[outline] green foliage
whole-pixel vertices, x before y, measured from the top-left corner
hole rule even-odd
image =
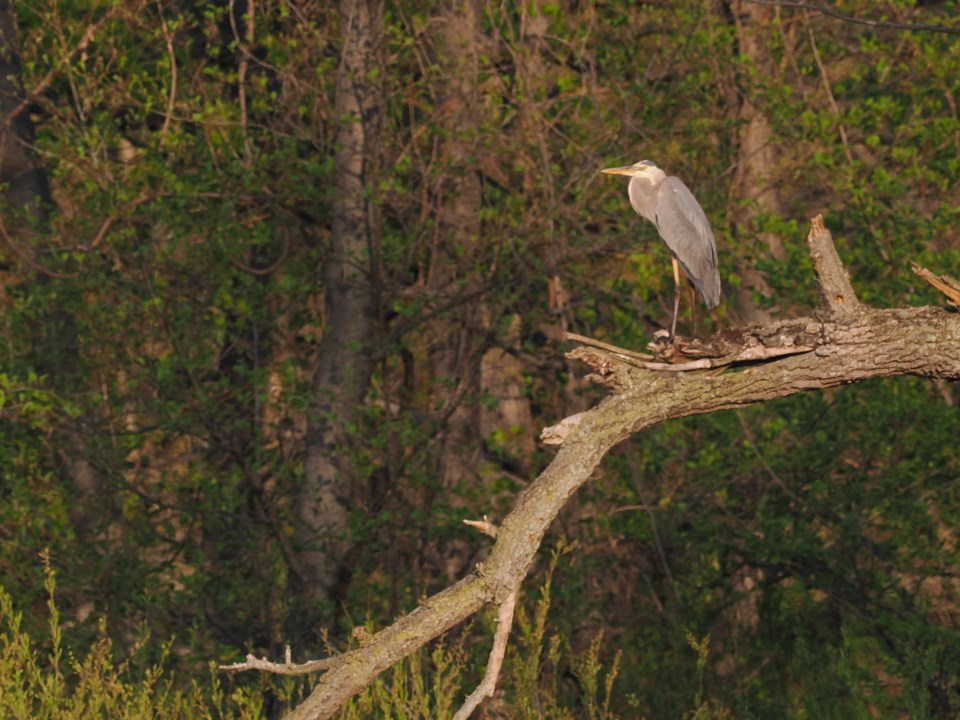
[[[636,705],[656,716],[679,716],[688,711],[691,696],[718,712],[727,707],[735,716],[854,717],[879,709],[891,715],[926,706],[927,717],[937,717],[959,672],[956,631],[939,623],[933,608],[953,607],[938,591],[950,575],[956,552],[943,533],[952,533],[952,487],[955,481],[957,416],[929,383],[915,379],[872,382],[816,396],[800,396],[750,409],[665,425],[650,431],[614,459],[600,487],[591,488],[588,499],[617,498],[600,537],[617,537],[617,552],[637,566],[619,564],[620,572],[655,599],[661,621],[632,625],[633,604],[606,609],[623,619],[611,625],[628,629],[618,646],[642,647],[645,660],[626,667],[624,681],[633,689]],[[711,633],[710,658],[703,664],[704,644],[698,644],[696,664],[677,643],[678,626],[689,627],[695,638]],[[586,558],[585,577],[599,575],[604,561]],[[564,602],[590,608],[594,592],[578,598],[571,594]],[[674,679],[699,677],[700,690]],[[584,535],[580,542],[593,544],[596,531]]]
[[[537,717],[563,719],[579,717],[595,720],[612,720],[616,717],[611,708],[614,684],[620,671],[622,651],[615,651],[608,669],[604,669],[600,653],[605,650],[604,634],[601,629],[581,651],[575,653],[569,646],[569,640],[556,633],[548,633],[552,582],[559,560],[575,550],[575,546],[561,543],[552,552],[544,573],[544,579],[531,617],[523,604],[518,604],[516,612],[516,638],[510,646],[505,666],[512,669],[511,698],[514,705],[513,714],[519,717]],[[575,689],[571,691],[566,675],[573,679]]]
[[[155,4],[51,2],[15,3],[37,152],[59,208],[46,226],[4,238],[0,286],[4,337],[0,355],[0,563],[5,586],[3,667],[5,715],[75,717],[82,712],[187,715],[189,707],[272,714],[303,689],[282,684],[225,689],[201,661],[246,652],[278,656],[288,640],[304,655],[324,644],[294,587],[298,549],[293,541],[316,363],[327,314],[323,268],[329,258],[339,118],[334,100],[341,19],[334,3],[256,3],[252,40],[236,3]],[[470,567],[482,545],[464,536],[463,517],[503,514],[550,457],[523,441],[591,401],[555,341],[561,327],[639,349],[670,315],[673,292],[668,255],[651,227],[629,211],[622,183],[597,175],[598,168],[649,157],[693,187],[718,236],[726,303],[707,318],[696,308],[697,334],[737,324],[739,288],[776,316],[804,315],[817,300],[804,238],[809,217],[823,212],[861,299],[877,307],[940,303],[909,271],[909,261],[958,277],[960,40],[953,34],[858,26],[796,8],[779,8],[755,36],[773,62],[761,68],[723,3],[564,2],[483,4],[476,55],[450,56],[446,7],[438,3],[386,3],[380,69],[369,78],[383,88],[381,161],[368,171],[378,217],[376,366],[365,405],[342,448],[357,470],[349,527],[352,576],[325,614],[336,638],[359,607],[383,624]],[[958,395],[954,385],[899,378],[658,426],[620,448],[557,525],[576,545],[546,560],[529,583],[542,591],[531,607],[521,605],[502,683],[507,703],[523,717],[950,717],[957,713],[956,567]],[[345,717],[443,717],[475,683],[485,655],[467,631],[391,670],[345,711]],[[736,185],[746,101],[765,114],[776,158],[770,180],[782,205],[740,225],[733,211],[758,203]],[[957,4],[852,1],[841,12],[864,18],[956,26]],[[528,404],[530,422],[493,422],[507,395],[464,380],[491,375],[482,358],[493,348],[521,361],[512,392]],[[476,238],[453,240],[446,211],[477,180]],[[58,562],[59,605],[47,605],[53,582],[34,561],[45,547]],[[452,80],[470,79],[468,122],[457,128]],[[470,470],[453,488],[441,484],[439,466],[454,455]],[[487,423],[461,445],[447,437],[453,417]],[[74,483],[76,459],[86,460],[100,484],[92,495]],[[559,277],[567,304],[551,306],[546,281]],[[771,293],[743,286],[746,269],[760,271]],[[784,254],[774,258],[763,238],[777,238]]]
[[[614,684],[619,673],[622,652],[615,652],[610,668],[605,668],[601,656],[604,651],[603,632],[599,633],[579,652],[571,652],[561,635],[547,633],[551,602],[551,580],[560,560],[575,548],[561,544],[551,554],[531,617],[523,601],[518,604],[515,623],[516,638],[508,647],[508,653],[497,684],[497,699],[490,701],[497,711],[510,717],[540,717],[559,720],[582,718],[586,720],[613,720],[617,717],[611,708]],[[469,625],[453,639],[438,642],[429,653],[422,650],[393,667],[349,703],[339,716],[347,720],[375,717],[402,720],[428,720],[451,717],[482,675],[470,668],[482,668],[486,659],[475,642],[473,625]],[[496,632],[495,614],[484,615],[483,635],[490,637]],[[575,678],[577,690],[571,694],[563,679],[567,674]]]
[[[44,555],[46,605],[49,621],[49,636],[42,643],[35,640],[23,627],[23,618],[7,591],[0,587],[0,714],[10,719],[79,720],[91,717],[106,717],[132,720],[162,717],[166,720],[197,718],[213,720],[261,718],[264,706],[262,689],[227,688],[213,666],[209,667],[209,677],[176,687],[162,669],[163,661],[171,646],[166,644],[159,662],[137,669],[138,657],[150,638],[140,638],[124,661],[116,661],[114,647],[102,622],[97,638],[82,656],[76,656],[64,647],[61,615],[54,598],[56,583],[49,556]]]
[[[452,717],[458,706],[458,694],[461,690],[467,657],[466,641],[469,636],[464,631],[453,643],[439,642],[428,655],[425,651],[415,653],[394,667],[348,703],[339,717],[345,720],[361,720],[375,716],[387,720],[427,720]]]

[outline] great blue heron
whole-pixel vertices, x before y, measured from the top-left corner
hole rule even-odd
[[[651,161],[642,160],[630,166],[602,169],[604,173],[630,176],[628,192],[631,205],[637,213],[655,225],[672,255],[676,291],[670,338],[674,338],[680,299],[679,266],[699,292],[708,308],[716,307],[720,299],[720,281],[715,240],[707,217],[688,187],[676,177],[668,176]]]

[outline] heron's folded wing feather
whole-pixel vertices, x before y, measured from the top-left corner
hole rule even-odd
[[[717,267],[717,257],[715,240],[706,215],[694,196],[682,181],[675,177],[667,177],[658,188],[656,207],[656,224],[661,235],[670,250],[700,293],[708,307],[716,307],[720,298],[720,279]]]

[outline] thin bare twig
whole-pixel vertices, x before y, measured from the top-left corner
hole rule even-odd
[[[511,630],[516,601],[517,591],[513,590],[505,599],[500,607],[497,620],[498,624],[485,675],[479,686],[474,690],[454,716],[453,720],[467,720],[483,699],[493,695],[502,665],[508,640]]]
[[[619,354],[632,359],[644,361],[651,361],[656,358],[652,355],[636,352],[628,350],[585,336],[569,332],[564,332],[564,339],[578,342],[582,344],[602,349]]]
[[[650,523],[651,533],[663,570],[674,596],[678,607],[682,603],[660,534],[654,508],[647,500],[642,484],[641,475],[635,459],[630,452],[624,454],[629,467],[635,491],[642,507],[646,511]]]
[[[120,209],[113,213],[105,219],[97,233],[89,244],[87,249],[94,249],[100,244],[107,233],[115,222],[131,210],[140,205],[166,195],[168,193],[144,193],[137,198],[123,205]]]
[[[338,660],[337,656],[300,663],[291,663],[289,646],[286,651],[285,661],[281,663],[272,662],[264,658],[258,658],[252,654],[247,655],[244,662],[221,666],[218,669],[229,671],[240,671],[254,669],[267,671],[275,674],[296,676],[326,670]]]
[[[60,279],[72,279],[77,277],[79,273],[60,273],[47,269],[35,261],[28,253],[21,249],[15,241],[10,235],[3,220],[3,214],[0,212],[0,234],[14,253],[27,265],[36,271],[51,278]]]
[[[238,66],[238,97],[240,109],[240,121],[243,138],[244,150],[244,164],[249,168],[252,162],[253,154],[248,128],[248,107],[246,91],[246,79],[249,66],[250,53],[244,48],[253,44],[255,25],[255,2],[252,0],[248,3],[246,17],[246,37],[242,38],[236,24],[235,11],[235,1],[230,0],[228,12],[234,37],[241,51]]]
[[[99,20],[88,25],[80,40],[74,48],[63,56],[29,92],[25,92],[24,98],[3,120],[8,128],[15,118],[29,106],[33,99],[47,90],[53,82],[59,70],[64,66],[69,64],[75,56],[87,48],[94,39],[100,29],[124,7],[120,2],[110,8]]]
[[[717,367],[714,361],[704,358],[699,359],[683,363],[678,363],[646,362],[642,364],[645,369],[672,372],[685,372],[712,368]]]
[[[170,89],[167,101],[167,110],[160,133],[160,144],[163,145],[167,137],[174,113],[177,88],[177,65],[173,42],[174,38],[164,17],[162,5],[158,3],[161,27],[165,40],[167,52],[170,64]]]
[[[841,119],[841,112],[833,93],[829,77],[820,56],[812,26],[809,21],[809,15],[804,9],[804,20],[813,55],[821,76],[823,86],[834,115],[838,121],[838,127],[846,159],[851,166],[854,162],[850,149],[846,129]]]
[[[290,249],[290,239],[285,232],[282,239],[283,243],[279,257],[270,265],[264,268],[256,268],[231,257],[230,261],[234,266],[243,271],[256,276],[266,276],[271,274],[281,267],[288,257]]]

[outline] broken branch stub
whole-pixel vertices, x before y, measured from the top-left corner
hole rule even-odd
[[[820,298],[820,309],[833,319],[837,319],[854,316],[859,310],[861,306],[850,281],[849,275],[838,255],[830,232],[824,227],[822,215],[818,215],[811,220],[811,228],[808,238],[809,252],[814,265]]]

